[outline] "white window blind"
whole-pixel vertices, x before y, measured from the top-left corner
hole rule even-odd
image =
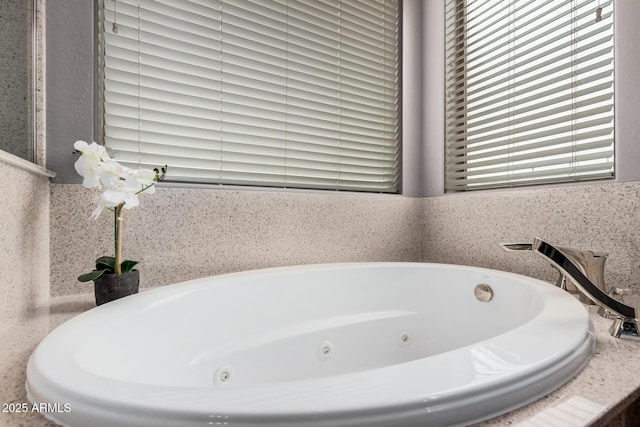
[[[168,181],[386,192],[399,191],[399,16],[397,0],[334,1],[254,0],[100,0],[100,56],[103,132],[105,144],[121,162],[136,167],[152,167],[165,163],[169,165]]]
[[[448,0],[446,8],[447,71],[446,78],[446,191],[457,191],[593,179],[612,178],[614,171],[614,75],[613,0]]]

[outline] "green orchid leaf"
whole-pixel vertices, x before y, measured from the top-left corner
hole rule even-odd
[[[138,261],[126,260],[124,260],[121,264],[121,272],[123,273],[127,273],[131,272],[136,264],[138,264]]]
[[[112,272],[116,271],[115,270],[115,257],[112,257],[105,256],[98,258],[96,261],[96,270],[108,270]]]
[[[98,278],[104,274],[106,270],[102,269],[103,270],[95,270],[89,273],[83,274],[77,277],[80,282],[87,282],[92,281]]]

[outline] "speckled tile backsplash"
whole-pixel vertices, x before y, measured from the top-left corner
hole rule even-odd
[[[536,236],[558,245],[609,253],[605,275],[607,286],[640,288],[640,183],[569,186],[510,191],[461,194],[419,199],[388,195],[373,195],[160,188],[156,194],[141,197],[141,206],[125,213],[123,256],[139,261],[143,287],[167,284],[210,275],[257,268],[310,263],[364,261],[421,261],[474,265],[524,274],[555,282],[557,274],[545,261],[531,252],[505,252],[497,244],[503,242],[530,242]],[[90,285],[77,282],[77,275],[90,269],[96,257],[112,253],[112,214],[106,210],[98,220],[90,220],[95,192],[76,185],[53,184],[51,190],[51,291],[54,296],[91,291]]]
[[[468,193],[423,199],[423,225],[422,260],[487,267],[529,275],[549,281],[556,281],[557,273],[542,258],[531,252],[506,252],[497,244],[507,242],[531,242],[536,236],[556,245],[609,253],[605,266],[605,282],[607,286],[633,287],[640,292],[640,196],[640,183],[620,184],[601,184],[542,188],[513,191]]]
[[[366,261],[418,261],[420,257],[420,206],[417,200],[393,195],[344,194],[244,191],[171,188],[159,188],[155,195],[141,195],[141,206],[125,212],[123,242],[123,257],[140,261],[141,286],[146,287],[173,283],[210,275],[257,268],[312,263]],[[113,254],[112,213],[105,210],[97,221],[90,219],[97,193],[77,185],[53,184],[51,189],[51,291],[54,296],[91,291],[91,285],[76,282],[77,275],[91,269],[97,256]]]

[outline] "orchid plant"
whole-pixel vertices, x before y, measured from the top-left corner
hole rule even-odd
[[[96,199],[96,208],[90,217],[97,219],[102,211],[106,208],[114,213],[114,234],[115,240],[114,257],[104,256],[96,259],[96,268],[92,272],[80,275],[77,280],[84,282],[95,280],[106,273],[119,274],[131,272],[138,261],[122,260],[121,250],[123,210],[133,208],[139,205],[138,195],[143,193],[151,194],[155,192],[155,183],[164,179],[167,169],[166,165],[160,169],[149,170],[145,169],[134,170],[121,165],[109,156],[105,147],[94,142],[90,144],[84,141],[80,140],[74,143],[75,153],[80,155],[74,166],[76,170],[83,178],[83,186],[87,188],[95,188],[103,191]]]

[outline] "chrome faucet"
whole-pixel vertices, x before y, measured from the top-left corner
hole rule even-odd
[[[627,305],[607,294],[604,284],[604,265],[607,254],[597,253],[569,248],[554,246],[536,237],[532,243],[500,244],[507,251],[532,250],[541,256],[560,272],[560,276],[557,285],[571,293],[573,285],[583,298],[580,299],[584,302],[591,301],[600,307],[599,314],[606,318],[613,317],[615,322],[609,330],[614,337],[625,339],[640,340],[640,329],[638,325],[637,313],[635,308]]]

